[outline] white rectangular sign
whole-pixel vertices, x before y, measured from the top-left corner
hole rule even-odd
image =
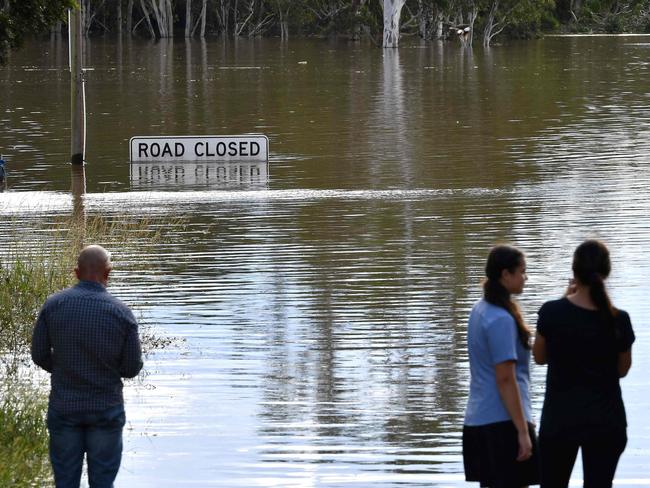
[[[191,161],[196,162],[219,161],[267,161],[269,152],[269,142],[267,137],[263,135],[240,135],[236,136],[153,136],[133,137],[130,141],[130,162],[168,161]]]

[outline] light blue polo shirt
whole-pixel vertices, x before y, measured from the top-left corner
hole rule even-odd
[[[530,350],[524,348],[518,337],[515,319],[505,310],[482,299],[473,306],[468,325],[468,348],[471,376],[469,397],[465,415],[465,426],[476,426],[510,420],[512,420],[500,396],[496,382],[495,364],[511,360],[516,360],[516,375],[526,419],[532,422],[529,383]]]

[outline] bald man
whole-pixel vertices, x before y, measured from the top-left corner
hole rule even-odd
[[[122,453],[122,432],[125,421],[122,378],[133,378],[139,373],[143,365],[137,323],[128,307],[109,293],[106,288],[112,267],[109,253],[102,246],[92,245],[83,249],[79,255],[75,272],[79,281],[76,285],[49,297],[44,304],[34,327],[31,352],[33,361],[52,375],[47,422],[50,438],[50,458],[57,488],[79,488],[84,455],[87,456],[89,488],[111,488],[119,469]]]

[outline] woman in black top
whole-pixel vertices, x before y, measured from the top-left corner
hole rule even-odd
[[[578,448],[582,449],[584,488],[611,487],[618,461],[627,443],[626,428],[626,416],[618,380],[627,374],[631,365],[631,346],[635,339],[629,316],[626,312],[613,306],[607,293],[604,282],[610,272],[611,267],[608,250],[604,244],[595,240],[588,240],[579,246],[574,253],[573,266],[574,279],[566,297],[545,303],[539,311],[536,340],[532,351],[537,364],[548,364],[546,391],[539,434],[542,488],[562,488],[567,486],[576,459]]]

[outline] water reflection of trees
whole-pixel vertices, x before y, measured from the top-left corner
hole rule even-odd
[[[359,201],[299,205],[287,216],[297,227],[286,237],[295,249],[295,268],[310,271],[295,277],[280,261],[274,268],[284,283],[276,299],[284,311],[278,323],[284,332],[274,331],[269,370],[265,377],[261,417],[269,420],[260,428],[264,435],[272,434],[280,444],[285,436],[303,438],[305,444],[389,445],[407,449],[442,448],[456,449],[453,439],[462,424],[467,381],[464,326],[471,302],[478,297],[480,276],[475,271],[481,269],[490,238],[467,240],[466,236],[480,234],[477,211],[494,216],[495,206],[507,212],[508,204],[473,207],[473,200],[453,199],[415,202]],[[299,311],[286,306],[287,280],[301,289]],[[511,223],[493,216],[495,236],[510,236]],[[412,212],[407,225],[403,219]]]
[[[294,342],[285,337],[275,344],[277,360],[272,372],[266,376],[262,417],[274,420],[261,427],[263,434],[274,434],[278,443],[289,434],[285,426],[293,421],[296,426],[290,434],[310,443],[392,445],[419,457],[427,448],[443,454],[457,451],[457,435],[461,427],[467,388],[465,325],[471,302],[480,296],[480,274],[488,247],[497,240],[512,240],[512,207],[507,193],[463,197],[459,194],[421,200],[389,201],[376,199],[298,205],[291,211],[297,227],[289,239],[305,249],[300,255],[300,269],[310,269],[308,277],[299,281],[309,296],[301,317],[315,330],[297,355]],[[374,128],[386,138],[371,139],[370,146],[382,157],[372,162],[367,181],[374,187],[397,175],[397,181],[417,183],[412,130],[417,132],[406,91],[398,57],[383,58]],[[473,86],[473,60],[468,57],[465,77],[458,82]],[[349,103],[353,112],[368,110],[353,97]],[[352,123],[350,130],[363,136],[363,129]],[[450,169],[430,167],[434,175]],[[415,110],[415,120],[428,114]],[[357,65],[350,78],[358,79]],[[278,398],[298,404],[277,402]]]

